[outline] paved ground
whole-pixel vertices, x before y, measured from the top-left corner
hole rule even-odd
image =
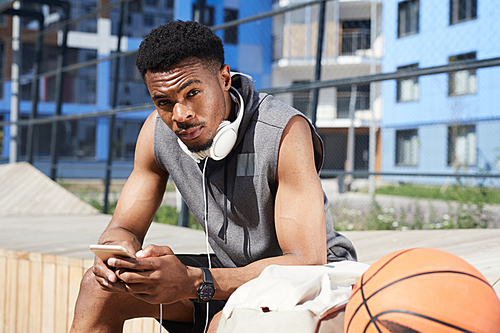
[[[0,248],[59,255],[77,258],[92,258],[92,254],[88,249],[88,245],[96,242],[110,219],[109,215],[97,214],[93,211],[84,212],[76,210],[72,212],[56,209],[51,215],[46,212],[46,204],[35,204],[28,210],[21,209],[30,201],[17,200],[8,202],[8,207],[3,207],[10,214],[0,214]],[[358,252],[359,261],[371,264],[383,256],[399,249],[415,247],[430,247],[444,250],[459,256],[473,265],[493,284],[500,276],[500,229],[456,229],[450,230],[373,231],[352,231],[344,233],[354,244]],[[202,231],[154,223],[146,238],[146,244],[170,245],[175,253],[198,253],[205,252],[205,237]],[[7,192],[2,186],[3,199],[15,197],[21,198],[34,194],[24,191],[25,187],[35,183],[43,183],[48,179],[43,174],[34,172],[30,181],[23,182],[15,179],[26,179],[26,173],[19,172],[5,178],[13,184]],[[54,183],[33,190],[35,194],[45,193],[40,200],[45,200],[58,202],[62,200],[73,200],[75,197]],[[168,194],[166,199],[172,205],[176,202],[173,192]],[[334,202],[346,195],[330,194],[330,199]],[[61,205],[69,208],[88,207],[75,204]],[[46,187],[53,188],[53,192],[43,192]],[[356,202],[361,202],[367,198],[357,197]],[[49,193],[64,193],[59,196]],[[495,287],[499,290],[500,282]],[[20,168],[27,166],[21,164]]]
[[[342,233],[352,241],[357,250],[359,261],[371,264],[385,255],[400,249],[416,247],[427,247],[441,249],[457,255],[472,264],[487,278],[490,283],[494,283],[500,276],[500,229],[462,229],[458,230],[429,230],[395,231],[352,231]],[[110,219],[109,215],[97,214],[99,215],[36,216],[0,217],[0,248],[59,255],[78,258],[92,259],[93,255],[88,249],[88,245],[96,242]],[[205,253],[205,237],[202,231],[154,223],[146,238],[146,244],[166,245],[171,246],[175,253]],[[500,291],[500,283],[495,287]]]

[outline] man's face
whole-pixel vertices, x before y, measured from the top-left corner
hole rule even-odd
[[[228,118],[230,111],[230,105],[227,92],[231,83],[229,67],[226,65],[216,73],[197,58],[187,58],[165,71],[155,72],[147,72],[144,80],[152,99],[161,118],[165,123],[186,145],[192,151],[196,152],[204,150],[210,147],[218,127],[223,120]]]

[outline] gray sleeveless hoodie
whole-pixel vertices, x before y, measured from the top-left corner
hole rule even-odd
[[[278,151],[283,131],[290,119],[296,115],[304,116],[298,111],[266,94],[258,94],[251,78],[241,74],[232,74],[232,86],[238,90],[243,97],[245,110],[235,146],[227,157],[219,161],[206,159],[198,164],[182,150],[178,144],[176,136],[158,116],[155,124],[154,147],[155,157],[159,166],[169,173],[191,211],[204,229],[204,205],[203,182],[206,181],[208,212],[208,232],[209,242],[214,252],[225,267],[240,267],[261,259],[283,255],[277,239],[274,221],[275,196],[277,191],[276,176]],[[350,241],[334,230],[326,196],[324,194],[324,202],[326,222],[328,261],[356,260],[356,253]],[[315,150],[315,164],[319,173],[323,160],[323,148],[321,140],[311,126]],[[207,163],[205,180],[202,173],[204,163]],[[296,163],[300,163],[299,155]]]

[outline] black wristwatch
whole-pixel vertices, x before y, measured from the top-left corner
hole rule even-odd
[[[215,291],[215,289],[213,279],[211,273],[209,269],[204,267],[199,267],[202,271],[203,275],[203,282],[197,292],[197,302],[201,303],[205,303],[211,300],[214,295]]]

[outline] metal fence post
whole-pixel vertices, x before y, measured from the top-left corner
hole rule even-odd
[[[63,83],[64,76],[63,69],[65,63],[68,29],[68,24],[63,25],[63,32],[61,49],[58,58],[55,92],[55,100],[56,104],[55,115],[56,117],[61,115],[63,95],[62,92],[64,86]],[[50,154],[51,158],[50,169],[50,178],[55,181],[57,174],[58,146],[58,136],[59,122],[55,119],[52,123]],[[51,5],[57,5],[63,8],[65,16],[65,21],[68,21],[70,17],[70,4],[66,1],[56,1],[57,4],[50,2]]]
[[[326,5],[326,0],[320,1],[320,7],[318,21],[318,32],[317,45],[316,56],[315,71],[314,82],[319,82],[321,79],[321,71],[322,67],[321,65],[323,49],[325,19]],[[317,109],[319,97],[319,88],[313,88],[313,94],[310,106],[311,116],[311,122],[316,129]]]
[[[43,35],[40,33],[44,26],[44,17],[42,13],[25,10],[8,8],[1,13],[1,14],[13,16],[26,17],[30,17],[35,19],[39,22],[40,30],[35,46],[35,50],[36,58],[33,67],[33,76],[31,90],[31,105],[30,120],[36,118],[38,99],[38,86],[39,78],[38,78],[42,52]],[[32,164],[33,160],[33,136],[34,126],[31,122],[28,126],[26,149],[27,161]]]
[[[109,191],[111,175],[111,171],[113,155],[113,142],[115,122],[116,115],[112,114],[110,118],[109,127],[108,155],[106,164],[105,183],[105,188],[103,209],[103,213],[106,214],[108,213],[109,201]],[[115,109],[117,105],[117,99],[119,80],[120,67],[120,63],[121,57],[117,57],[115,61],[115,75],[113,83],[113,87],[111,103],[111,108]],[[118,28],[117,54],[121,54],[121,43],[123,32],[124,3],[122,2],[120,5],[119,23]]]
[[[19,84],[20,62],[20,37],[21,29],[19,16],[15,15],[12,19],[12,46],[13,58],[11,66],[11,99],[10,122],[18,122],[20,113],[19,108]],[[9,163],[14,163],[18,162],[19,146],[19,124],[11,124],[10,129],[9,158]],[[13,5],[16,10],[20,8],[20,1],[15,1]]]
[[[356,84],[351,86],[351,91],[349,107],[349,126],[348,130],[347,151],[347,159],[346,172],[350,175],[346,176],[347,190],[349,190],[353,180],[352,172],[354,171],[355,157],[355,128],[354,124],[355,116],[356,105],[357,93],[357,88]]]

